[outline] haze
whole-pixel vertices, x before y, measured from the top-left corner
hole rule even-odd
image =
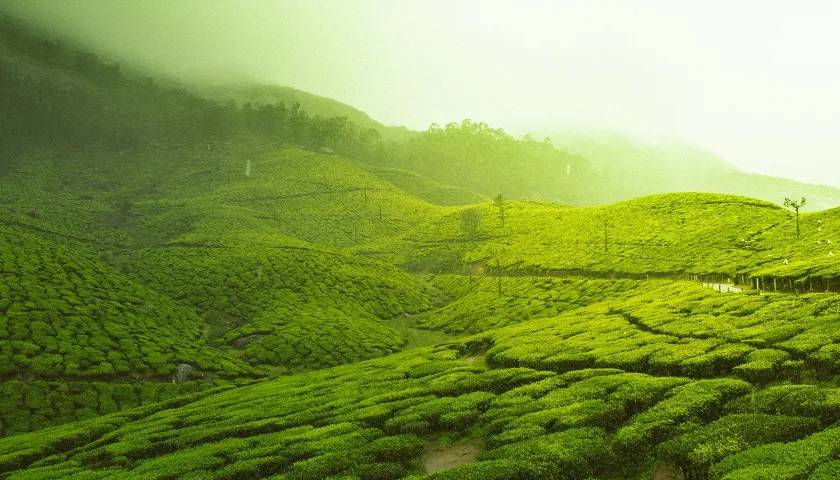
[[[250,81],[291,86],[350,103],[383,122],[423,129],[433,122],[443,123],[468,117],[517,133],[580,129],[617,130],[645,136],[676,136],[711,149],[744,170],[840,186],[840,115],[840,58],[835,51],[840,42],[840,8],[835,2],[686,2],[664,1],[464,2],[438,1],[215,1],[56,1],[4,0],[5,11],[95,47],[99,51],[189,81]]]

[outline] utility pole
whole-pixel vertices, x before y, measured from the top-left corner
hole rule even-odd
[[[496,263],[497,270],[498,292],[498,296],[501,297],[502,295],[502,278],[500,266],[500,261],[498,257],[497,256]]]
[[[609,223],[607,218],[603,217],[600,219],[603,225],[603,245],[605,254],[608,250],[608,231]]]

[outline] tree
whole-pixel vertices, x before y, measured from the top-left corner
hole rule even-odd
[[[799,216],[800,209],[806,204],[806,198],[802,197],[800,201],[791,200],[790,198],[784,198],[784,206],[791,209],[795,211],[796,227],[796,233],[797,239],[800,235],[800,231]]]
[[[467,234],[471,241],[475,239],[476,233],[481,221],[481,212],[477,209],[473,208],[462,212],[461,217],[461,228],[463,232]]]
[[[502,194],[500,192],[493,200],[494,204],[498,210],[498,216],[503,229],[505,225],[505,210],[506,206],[505,201]]]

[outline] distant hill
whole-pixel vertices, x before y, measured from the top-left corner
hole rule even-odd
[[[384,155],[370,159],[374,165],[413,171],[435,182],[457,187],[489,197],[501,194],[506,198],[550,200],[568,204],[586,204],[595,180],[591,173],[587,159],[556,148],[549,142],[536,140],[530,137],[517,138],[484,123],[466,119],[460,122],[452,122],[443,126],[433,125],[427,130],[392,148]]]
[[[757,198],[779,204],[786,197],[797,198],[804,196],[808,198],[807,210],[822,210],[840,205],[840,189],[822,185],[809,184],[783,178],[745,173],[729,162],[716,154],[699,146],[675,140],[645,141],[615,132],[561,132],[547,134],[559,148],[581,155],[591,162],[595,175],[601,179],[603,188],[591,190],[591,203],[607,203],[649,194],[673,192],[707,192],[739,195]]]

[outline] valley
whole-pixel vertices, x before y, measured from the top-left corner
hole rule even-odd
[[[840,470],[840,260],[840,207],[803,211],[798,221],[779,199],[691,191],[645,192],[627,199],[601,193],[620,190],[585,157],[552,142],[518,139],[481,123],[465,121],[418,132],[383,126],[351,107],[287,88],[204,91],[155,80],[48,39],[4,18],[0,40],[0,154],[0,478],[20,480],[76,478],[189,479],[644,479],[668,470],[684,480],[832,480]],[[840,204],[840,190],[798,184],[831,205]]]

